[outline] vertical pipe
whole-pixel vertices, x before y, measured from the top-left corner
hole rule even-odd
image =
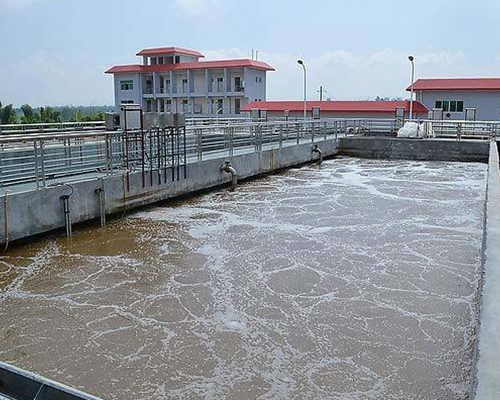
[[[186,128],[184,125],[183,130],[183,149],[184,155],[183,153],[184,161],[184,179],[187,179],[187,154],[186,135]]]
[[[141,162],[142,182],[142,187],[145,188],[145,139],[143,121],[143,112],[141,108],[140,111],[140,125],[141,145]]]
[[[99,199],[99,205],[100,219],[101,227],[105,227],[106,225],[105,203],[105,197],[104,184],[102,178],[100,178],[100,181],[101,187],[95,190],[95,191],[98,195]]]
[[[153,171],[154,167],[153,148],[154,128],[150,128],[147,132],[147,137],[149,141],[149,153],[150,167],[149,165],[150,173],[150,185],[152,188],[153,184]]]
[[[70,195],[63,195],[59,197],[62,200],[63,204],[64,219],[65,221],[66,234],[67,238],[72,236],[72,231],[70,215],[69,200]]]

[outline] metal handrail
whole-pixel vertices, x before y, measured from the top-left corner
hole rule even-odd
[[[143,159],[140,163],[142,168],[149,168],[144,158],[150,161],[156,157],[151,143],[155,143],[157,132],[154,128],[143,132],[137,130],[121,131],[84,131],[63,133],[59,132],[34,133],[18,135],[5,135],[0,137],[0,186],[10,186],[32,182],[36,188],[43,188],[65,177],[80,176],[82,180],[85,174],[92,172],[100,174],[112,175],[120,171],[133,171],[137,167],[131,159],[131,152],[137,149],[125,149],[124,137],[140,137],[134,144],[145,148],[144,154],[134,153],[134,160]],[[347,133],[346,129],[348,125],[330,121],[310,121],[305,124],[301,122],[250,122],[201,126],[197,125],[186,127],[185,162],[198,162],[208,157],[233,155],[236,151],[251,152],[258,152],[265,148],[274,148],[306,142],[314,142],[328,136],[333,137]]]

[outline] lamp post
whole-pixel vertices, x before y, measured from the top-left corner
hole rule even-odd
[[[307,111],[306,106],[307,108],[306,101],[307,86],[306,81],[306,69],[305,65],[303,61],[299,59],[297,62],[302,66],[304,74],[304,100],[303,119],[305,124],[307,117]]]
[[[411,82],[410,91],[411,95],[410,102],[410,114],[409,121],[412,121],[413,117],[413,92],[414,90],[413,85],[414,85],[415,69],[414,58],[411,54],[408,58],[411,63]]]

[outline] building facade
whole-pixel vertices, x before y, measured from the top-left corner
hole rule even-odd
[[[141,50],[137,55],[142,57],[142,64],[114,66],[105,72],[114,76],[115,105],[118,107],[123,104],[140,104],[146,111],[169,112],[180,112],[195,116],[213,116],[217,115],[236,116],[240,114],[243,106],[254,101],[266,101],[266,72],[275,70],[265,62],[247,59],[208,61],[200,61],[204,56],[197,51],[174,47]]]
[[[409,117],[410,101],[307,101],[306,106],[306,110],[307,118],[318,117],[313,115],[313,108],[316,108],[320,118],[359,118],[376,119],[381,118],[390,119],[399,116]],[[259,113],[265,111],[266,117],[280,119],[299,119],[303,117],[304,104],[303,101],[268,101],[264,102],[253,102],[241,108],[249,117],[254,109]],[[428,109],[420,103],[415,101],[413,104],[413,113],[415,118],[423,119],[427,118],[428,113]]]
[[[416,95],[416,100],[422,103],[430,110],[437,109],[442,110],[443,119],[458,120],[462,120],[466,119],[466,109],[476,110],[468,113],[467,119],[498,121],[500,120],[500,78],[459,78],[457,79],[419,79],[414,83],[413,88]],[[411,85],[407,90],[411,91]]]

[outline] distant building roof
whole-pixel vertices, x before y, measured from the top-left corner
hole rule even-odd
[[[204,57],[204,55],[197,51],[178,47],[164,47],[160,48],[156,48],[144,49],[137,53],[137,56],[152,56],[166,54],[174,54],[192,56],[200,58]]]
[[[418,79],[413,85],[413,90],[417,91],[420,90],[436,91],[441,90],[477,90],[481,91],[486,90],[496,90],[500,91],[500,78],[452,78],[448,79]],[[411,85],[405,90],[410,91],[411,89]]]
[[[113,74],[128,73],[133,73],[162,72],[184,70],[190,70],[212,68],[230,68],[247,67],[260,70],[271,71],[275,69],[265,62],[246,59],[241,59],[239,60],[231,60],[209,61],[170,64],[154,65],[145,66],[143,65],[125,65],[112,67],[104,72]]]
[[[313,107],[319,107],[321,112],[334,112],[355,113],[359,112],[382,113],[394,113],[397,108],[405,108],[406,111],[409,111],[410,101],[307,101],[306,106],[307,111],[311,111]],[[258,109],[278,112],[287,110],[295,112],[298,111],[303,111],[303,101],[260,101],[252,102],[242,107],[241,111],[247,112],[253,109]],[[427,113],[428,109],[424,105],[419,102],[414,101],[413,106],[414,113],[420,114]]]

